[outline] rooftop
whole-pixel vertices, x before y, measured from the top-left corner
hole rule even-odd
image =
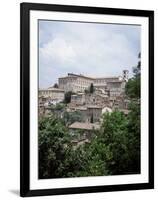
[[[122,80],[116,80],[108,81],[108,83],[120,83],[124,82],[123,78]]]
[[[91,123],[76,122],[75,122],[69,126],[69,128],[74,129],[90,130],[95,130],[100,128],[100,125],[95,124]]]
[[[96,77],[95,79],[99,80],[104,79],[120,79],[122,77],[120,76],[108,76],[104,77]]]
[[[60,92],[64,92],[64,90],[62,89],[51,87],[47,88],[39,88],[39,91],[53,91]]]
[[[102,107],[97,105],[87,105],[87,109],[88,108],[92,109],[90,108],[94,109],[92,108],[101,109],[102,109]]]
[[[95,80],[110,79],[111,80],[112,78],[112,81],[116,81],[121,80],[122,77],[120,76],[114,76],[100,77],[94,77],[86,76],[82,74],[80,74],[68,73],[68,75],[63,77],[58,78],[60,79],[70,77],[80,77],[93,80],[95,81]]]
[[[75,76],[85,78],[94,80],[94,78],[82,75],[83,74],[80,74],[68,73],[68,76],[73,76],[74,77]]]
[[[77,110],[84,111],[82,110],[87,110],[87,107],[83,106],[78,106],[74,105],[76,106],[72,105],[69,105],[69,109],[72,110],[72,109]]]
[[[118,110],[122,112],[126,115],[128,115],[130,111],[131,110],[125,109],[120,109]]]

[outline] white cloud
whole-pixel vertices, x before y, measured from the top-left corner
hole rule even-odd
[[[42,29],[42,38],[44,38],[43,32],[45,32],[45,39],[49,34],[49,40],[47,39],[40,48],[40,63],[41,73],[40,77],[48,75],[48,81],[39,81],[42,83],[39,85],[46,85],[50,84],[50,80],[55,82],[59,76],[65,75],[69,72],[80,73],[87,75],[95,76],[120,75],[123,69],[127,69],[131,70],[133,66],[137,64],[137,55],[140,50],[140,27],[129,26],[111,25],[101,25],[82,23],[57,23],[51,22],[53,23],[49,23],[49,27]]]
[[[56,37],[58,38],[56,38],[43,46],[43,47],[40,48],[40,53],[43,58],[54,61],[55,60],[59,63],[66,63],[73,62],[73,61],[75,58],[75,53],[72,46],[67,43],[64,39],[60,38]]]

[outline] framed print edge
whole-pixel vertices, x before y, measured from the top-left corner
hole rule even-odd
[[[140,10],[118,9],[114,8],[86,7],[81,6],[61,5],[44,4],[26,3],[21,3],[20,6],[20,194],[22,197],[33,196],[53,195],[68,194],[84,193],[101,192],[120,191],[129,190],[150,189],[154,189],[154,11]],[[47,189],[39,189],[35,190],[30,189],[30,109],[29,111],[30,105],[30,10],[50,11],[69,12],[87,13],[106,14],[120,15],[135,16],[143,16],[149,18],[149,179],[148,183],[141,183],[113,185],[90,186],[80,187],[75,187]]]
[[[26,196],[30,189],[30,182],[29,178],[30,176],[29,165],[30,161],[29,156],[29,84],[30,86],[29,79],[29,9],[27,8],[27,4],[21,4],[20,7],[20,66],[21,64],[20,71],[20,195],[24,197],[25,196]]]
[[[154,189],[154,11],[150,13],[149,20],[149,182],[152,188]]]

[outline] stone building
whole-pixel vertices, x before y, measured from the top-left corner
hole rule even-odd
[[[106,94],[102,94],[95,93],[91,94],[86,94],[85,97],[85,104],[88,105],[96,105],[101,106],[110,104],[109,103],[109,98]]]
[[[38,99],[38,113],[39,117],[44,115],[45,113],[45,104],[48,100],[46,97],[42,96],[41,95]]]
[[[91,105],[87,106],[87,121],[92,123],[99,122],[102,114],[102,109],[104,109],[100,106],[94,105]]]
[[[96,89],[94,93],[77,93],[73,95],[71,95],[71,101],[70,106],[75,106],[94,105],[103,106],[107,105],[105,106],[110,106],[109,96],[104,92],[103,93],[97,90]]]
[[[74,105],[83,105],[85,102],[85,93],[76,93],[78,94],[71,95],[71,103]]]
[[[51,88],[43,89],[39,89],[39,97],[43,97],[48,98],[51,100],[62,101],[64,100],[64,90],[56,88],[50,87]]]
[[[109,91],[109,96],[113,97],[114,95],[114,97],[123,95],[125,90],[125,83],[127,82],[123,81],[118,81],[120,80],[112,82],[107,82],[107,87]]]
[[[104,77],[94,78],[85,76],[80,74],[81,75],[70,73],[68,73],[68,75],[64,77],[60,77],[58,80],[59,84],[59,88],[65,91],[65,92],[69,91],[78,92],[83,92],[90,87],[91,84],[93,84],[95,89],[101,89],[105,91],[107,95],[114,96],[118,96],[123,94],[125,88],[125,84],[128,79],[128,71],[126,70],[124,70],[122,76]]]
[[[67,107],[67,112],[71,112],[78,111],[82,114],[83,118],[82,116],[82,121],[88,123],[96,123],[100,122],[101,117],[103,113],[107,112],[111,112],[113,110],[110,107],[106,106],[91,105],[75,106],[69,105],[68,109]]]
[[[90,84],[94,82],[94,79],[90,77],[82,76],[84,75],[79,75],[71,73],[68,73],[68,75],[64,77],[60,77],[58,80],[59,84],[59,88],[65,91],[65,92],[69,91],[78,92],[84,92],[86,88],[87,89],[90,85]]]
[[[96,130],[100,129],[100,125],[97,124],[84,122],[85,123],[81,122],[75,122],[69,126],[69,129],[72,136],[73,134],[78,136],[79,137],[75,139],[81,140],[86,139],[91,139],[93,135]],[[78,133],[78,135],[74,133],[77,131],[81,132],[80,133],[79,135]]]

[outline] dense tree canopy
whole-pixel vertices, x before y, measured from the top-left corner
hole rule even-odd
[[[62,177],[64,172],[64,167],[63,163],[66,158],[66,153],[68,150],[69,140],[69,136],[68,132],[66,128],[61,121],[56,118],[50,117],[46,117],[48,118],[44,118],[39,121],[39,140],[38,138],[39,146],[39,178],[49,178]]]
[[[129,159],[130,160],[128,169],[132,171],[133,170],[140,172],[140,116],[140,101],[141,95],[140,97],[141,89],[141,64],[140,57],[141,59],[141,55],[140,52],[138,56],[139,60],[137,66],[133,68],[133,76],[128,82],[126,85],[126,94],[127,96],[130,100],[129,108],[131,111],[128,116],[128,127],[130,134],[128,140],[130,152]]]

